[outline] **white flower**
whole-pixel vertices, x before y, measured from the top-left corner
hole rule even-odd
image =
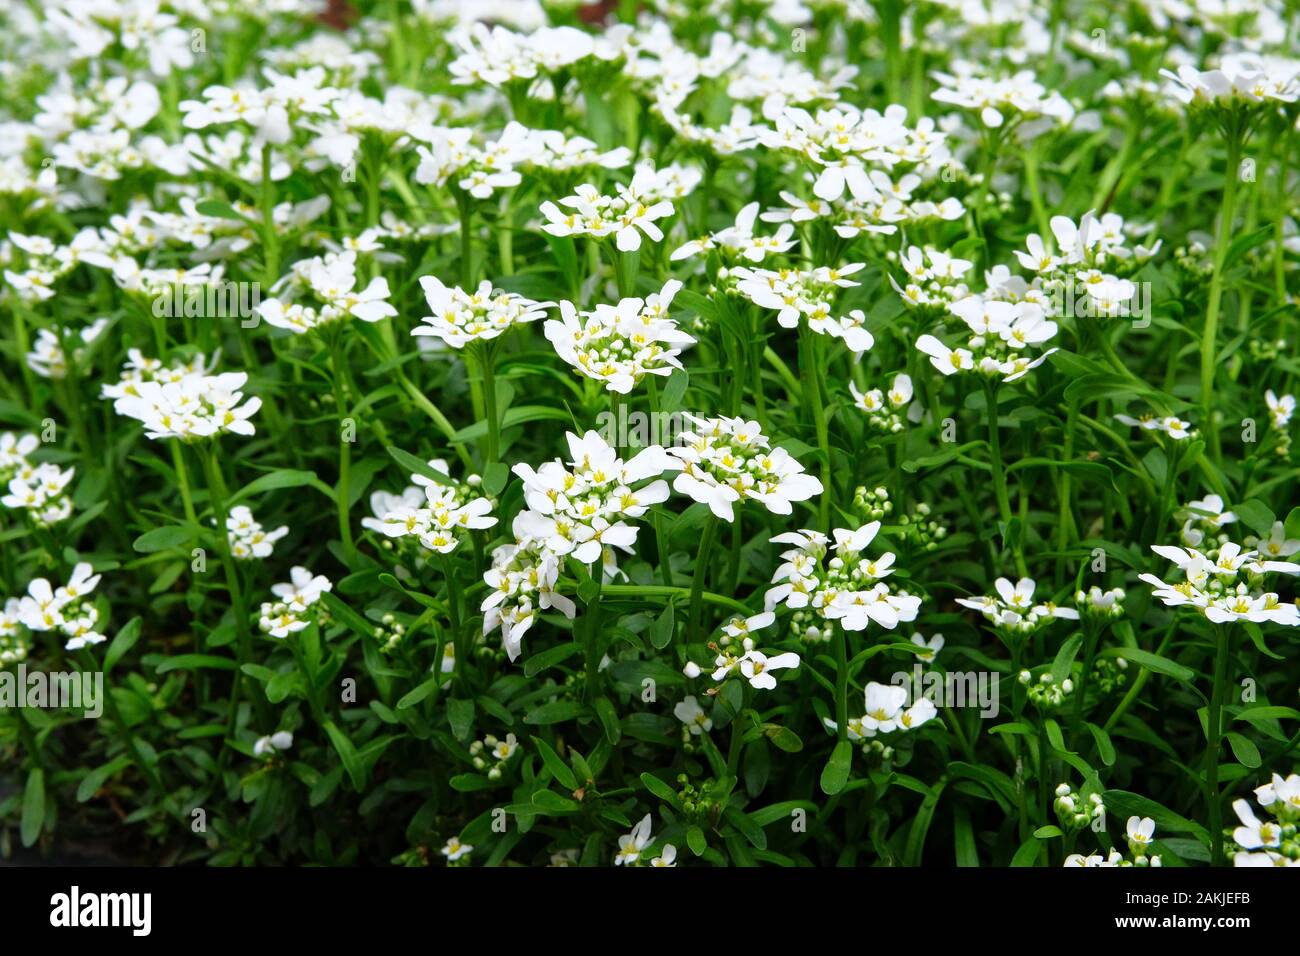
[[[677,850],[675,846],[671,844],[666,844],[663,848],[659,856],[651,860],[650,866],[661,868],[676,867]]]
[[[462,843],[458,836],[453,836],[447,840],[441,852],[448,862],[455,862],[468,855],[473,851],[474,847],[468,844]]]
[[[491,282],[485,279],[474,292],[468,293],[458,287],[447,287],[435,276],[424,276],[419,280],[432,314],[422,318],[422,324],[410,332],[414,336],[435,336],[453,348],[463,348],[468,342],[491,340],[516,325],[531,322],[543,317],[546,309],[554,305],[550,302],[536,302],[514,293],[498,292],[494,295]]]
[[[634,865],[638,863],[642,852],[654,840],[651,833],[652,821],[651,816],[648,812],[633,828],[630,833],[620,836],[618,840],[619,849],[614,859],[614,865]]]
[[[686,727],[692,736],[698,736],[712,729],[712,720],[699,704],[694,695],[688,695],[674,707],[674,714]]]
[[[1272,390],[1268,389],[1265,394],[1266,403],[1274,428],[1281,429],[1286,427],[1294,414],[1296,403],[1295,397],[1289,394],[1284,394],[1279,399]]]
[[[584,376],[602,382],[609,391],[627,395],[647,374],[666,376],[681,365],[678,356],[683,348],[695,344],[695,339],[679,329],[676,322],[668,317],[669,305],[682,284],[676,280],[669,280],[660,292],[643,301],[639,298],[622,298],[616,306],[598,305],[593,312],[578,312],[568,300],[560,303],[561,320],[547,320],[543,332],[559,357]]]
[[[288,731],[280,731],[270,735],[261,737],[255,742],[253,750],[254,756],[260,757],[288,750],[293,744],[293,734]]]
[[[681,445],[666,449],[668,454],[680,460],[682,469],[673,482],[673,489],[709,506],[714,515],[729,522],[735,520],[734,505],[745,500],[757,500],[775,514],[792,514],[792,502],[805,501],[823,492],[822,484],[816,477],[806,474],[802,466],[781,447],[772,449],[757,423],[738,418],[698,418],[688,414],[686,418],[694,428],[680,437]]]

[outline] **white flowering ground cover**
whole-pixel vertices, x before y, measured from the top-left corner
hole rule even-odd
[[[50,852],[106,839],[121,860],[218,864],[1271,866],[1300,862],[1297,462],[1290,438],[1297,380],[1299,11],[1281,0],[624,2],[403,0],[322,6],[312,0],[14,0],[0,12],[0,852]],[[53,673],[103,677],[98,716],[34,691]]]

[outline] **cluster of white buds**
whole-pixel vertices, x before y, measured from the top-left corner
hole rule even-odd
[[[469,749],[474,767],[481,772],[485,772],[489,779],[495,781],[500,779],[506,766],[520,748],[515,734],[511,733],[502,739],[490,734],[472,743]]]
[[[1020,683],[1026,686],[1028,699],[1040,710],[1050,710],[1059,707],[1074,690],[1074,682],[1067,677],[1058,682],[1050,672],[1043,672],[1036,682],[1028,669],[1021,671],[1018,677]]]
[[[393,614],[387,613],[382,616],[380,625],[373,627],[373,636],[379,644],[381,652],[388,653],[394,650],[404,639],[406,632],[405,626],[397,620]]]
[[[1105,591],[1094,585],[1086,592],[1082,590],[1077,591],[1075,597],[1076,608],[1085,616],[1103,619],[1112,619],[1122,617],[1124,613],[1123,603],[1125,592],[1122,588],[1113,588]]]
[[[1053,806],[1062,827],[1067,830],[1073,829],[1080,830],[1093,825],[1095,820],[1101,820],[1104,825],[1105,809],[1101,794],[1096,792],[1090,793],[1086,799],[1071,789],[1068,783],[1063,782],[1055,789],[1056,797]]]
[[[948,530],[939,520],[930,517],[932,509],[928,503],[920,502],[912,515],[902,515],[899,520],[903,535],[913,542],[914,546],[925,551],[934,551],[947,536]]]
[[[869,489],[864,486],[859,486],[855,491],[853,503],[854,511],[866,521],[880,521],[893,511],[893,507],[888,491],[883,487]]]

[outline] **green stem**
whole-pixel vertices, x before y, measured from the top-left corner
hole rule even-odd
[[[1208,804],[1212,859],[1213,865],[1224,865],[1222,810],[1218,771],[1223,729],[1223,702],[1226,689],[1226,679],[1229,642],[1229,628],[1225,625],[1217,625],[1215,629],[1216,644],[1212,693],[1207,719],[1208,738],[1205,759],[1206,797]]]
[[[997,385],[989,378],[985,378],[983,382],[985,391],[989,426],[989,446],[995,495],[1001,521],[1004,525],[1003,536],[1004,547],[1012,549],[1018,573],[1023,577],[1028,574],[1023,556],[1016,545],[1010,532],[1010,526],[1012,519],[1001,448],[997,398]]]
[[[167,443],[170,448],[173,464],[181,494],[186,520],[197,527],[198,520],[193,503],[190,482],[187,468],[185,464],[180,440],[172,440]],[[219,531],[224,532],[224,526]]]
[[[835,702],[836,706],[837,738],[841,742],[847,739],[848,725],[848,688],[849,672],[847,650],[847,638],[844,628],[837,623],[833,623],[835,648],[836,676]]]
[[[698,634],[702,598],[707,571],[716,536],[719,519],[711,512],[706,519],[701,535],[700,543],[692,573],[688,619],[687,641],[708,636]]]
[[[821,456],[821,474],[823,491],[819,499],[818,513],[819,527],[825,532],[830,532],[830,504],[832,496],[828,427],[818,374],[820,370],[817,334],[807,327],[806,323],[800,323],[800,336],[803,353],[800,364],[803,381],[803,393],[812,414]]]
[[[1229,131],[1224,191],[1220,213],[1220,220],[1216,241],[1214,262],[1201,346],[1201,401],[1204,417],[1202,425],[1209,439],[1209,448],[1216,464],[1221,463],[1221,451],[1217,425],[1212,408],[1215,381],[1218,323],[1223,290],[1223,274],[1230,242],[1235,209],[1243,137],[1238,130]]]
[[[493,342],[487,341],[479,343],[476,352],[476,356],[480,369],[485,416],[487,425],[486,443],[484,453],[485,466],[495,463],[499,460],[499,430],[500,426],[497,410],[497,399],[494,375],[494,358],[495,348]]]
[[[350,524],[350,476],[351,442],[344,433],[348,418],[348,400],[344,379],[346,358],[339,336],[333,335],[329,344],[332,372],[332,382],[339,425],[339,475],[335,494],[340,536],[347,562],[351,564],[355,557],[355,549]]]

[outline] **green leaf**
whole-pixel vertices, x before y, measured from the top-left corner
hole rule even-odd
[[[198,530],[194,525],[184,524],[163,526],[144,533],[134,540],[133,549],[140,553],[151,553],[176,549],[189,544],[197,538]]]
[[[258,477],[235,493],[228,501],[227,505],[234,505],[247,498],[274,490],[307,486],[313,487],[327,497],[333,497],[334,492],[312,472],[292,469],[280,469]]]
[[[545,766],[556,780],[570,792],[578,790],[578,782],[571,769],[558,755],[547,742],[533,735],[531,738]]]
[[[673,639],[675,619],[674,602],[670,599],[656,619],[651,634],[651,643],[656,649],[661,650],[667,647]]]
[[[530,656],[524,663],[524,675],[530,678],[553,666],[557,665],[580,651],[580,646],[576,641],[550,648],[544,651]]]
[[[513,407],[506,411],[501,420],[501,430],[539,420],[551,420],[571,423],[571,416],[567,411],[549,406],[528,405]],[[453,434],[451,440],[454,444],[461,444],[479,440],[488,434],[486,420],[481,420]]]
[[[525,714],[523,723],[537,725],[549,725],[575,719],[588,713],[585,705],[575,701],[553,701],[533,709]]]
[[[650,772],[642,772],[639,777],[648,791],[671,806],[676,810],[680,807],[678,796],[671,786]]]
[[[763,732],[777,748],[788,753],[796,753],[802,751],[804,744],[795,732],[784,726],[773,724],[764,724]]]
[[[43,829],[46,812],[46,796],[44,782],[44,771],[40,768],[34,768],[30,772],[27,780],[23,798],[20,827],[21,842],[24,847],[30,847],[37,841]]]
[[[1225,735],[1228,740],[1229,745],[1237,761],[1244,766],[1253,769],[1259,768],[1262,763],[1261,755],[1256,745],[1246,737],[1236,732],[1227,732]]]
[[[193,670],[208,669],[236,671],[238,662],[230,658],[201,654],[186,654],[165,658],[155,668],[156,673],[160,675],[176,670]]]
[[[509,468],[504,462],[493,462],[485,468],[482,477],[482,489],[488,496],[497,497],[506,486],[510,473]]]
[[[114,666],[137,642],[140,636],[142,627],[142,619],[137,615],[118,631],[105,653],[103,668],[105,673],[110,672]]]
[[[343,766],[357,791],[364,792],[366,784],[366,770],[350,738],[332,720],[326,720],[322,726],[339,756]]]
[[[1010,863],[1010,867],[1028,867],[1033,866],[1039,855],[1042,844],[1036,837],[1031,836],[1017,850]]]
[[[448,699],[446,703],[447,718],[454,737],[458,740],[466,740],[470,736],[475,714],[475,703],[471,700]]]
[[[244,222],[251,222],[234,208],[232,204],[225,200],[214,198],[208,198],[196,203],[194,208],[200,215],[209,217]]]
[[[569,813],[578,812],[581,808],[579,802],[546,789],[542,789],[533,794],[531,801],[532,805],[548,813]]]
[[[725,819],[739,830],[748,842],[757,849],[764,850],[768,847],[766,834],[762,828],[742,811],[733,806],[728,806],[723,814]]]
[[[1116,758],[1116,752],[1108,734],[1102,727],[1088,722],[1087,726],[1096,743],[1099,757],[1104,765],[1112,767]]]
[[[837,742],[828,761],[821,774],[820,783],[821,790],[826,794],[832,796],[842,791],[847,783],[851,767],[853,749],[851,743],[847,740],[842,740]]]
[[[1273,512],[1262,502],[1257,499],[1250,499],[1236,506],[1232,510],[1243,523],[1258,535],[1266,538],[1270,533],[1275,518]]]
[[[1076,633],[1065,641],[1061,646],[1054,660],[1051,670],[1051,674],[1055,683],[1059,684],[1069,675],[1073,663],[1083,640],[1083,635]]]
[[[398,711],[410,709],[429,697],[439,686],[444,679],[441,674],[430,678],[425,681],[399,699],[395,706]]]
[[[604,731],[606,740],[612,745],[617,745],[621,737],[621,730],[618,717],[612,702],[606,697],[600,697],[594,701],[593,706],[598,720],[601,724]]]
[[[1196,673],[1191,669],[1150,652],[1130,647],[1111,647],[1102,651],[1100,656],[1125,658],[1129,662],[1138,664],[1153,672],[1168,676],[1183,682],[1190,682]]]
[[[445,486],[450,486],[454,484],[449,476],[435,469],[425,461],[407,452],[392,446],[387,446],[386,450],[389,455],[408,472],[434,481]]]
[[[669,375],[664,387],[660,405],[661,413],[670,414],[679,410],[683,407],[685,394],[689,384],[689,375],[684,368],[676,368]]]
[[[114,759],[86,773],[79,783],[76,795],[77,801],[83,803],[91,799],[104,785],[108,779],[121,771],[131,764],[131,757],[126,754],[122,754]]]
[[[370,624],[366,619],[331,591],[325,591],[320,594],[320,599],[326,606],[333,617],[345,625],[364,640],[371,642],[374,638],[374,625]]]
[[[687,832],[687,844],[691,851],[698,857],[703,856],[707,848],[707,843],[705,835],[702,829],[697,825],[692,825]]]

